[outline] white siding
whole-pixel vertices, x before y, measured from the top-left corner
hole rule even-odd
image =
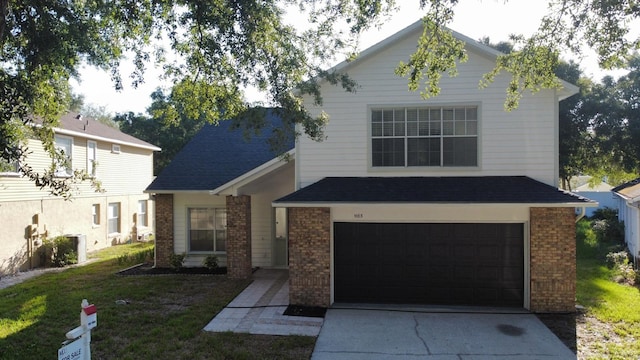
[[[494,61],[469,51],[469,61],[458,66],[458,77],[450,78],[445,74],[441,81],[441,95],[427,100],[422,100],[418,92],[409,92],[406,78],[397,77],[393,72],[399,61],[405,61],[415,49],[417,33],[415,37],[409,37],[368,58],[357,63],[346,72],[360,85],[355,94],[346,93],[339,87],[326,85],[322,86],[323,108],[312,108],[312,113],[317,114],[322,110],[329,114],[330,120],[325,132],[327,139],[322,142],[314,142],[303,136],[299,141],[296,149],[299,162],[299,187],[304,187],[326,176],[470,176],[497,175],[525,175],[548,184],[557,185],[557,145],[556,116],[557,106],[555,91],[545,90],[533,96],[526,94],[518,109],[511,112],[504,111],[505,90],[509,79],[505,76],[499,76],[493,85],[479,90],[478,85],[483,74],[491,70]],[[370,145],[368,123],[371,106],[401,106],[448,105],[479,105],[479,166],[475,168],[422,168],[382,169],[370,167]]]
[[[636,259],[640,259],[640,207],[639,209],[640,203],[629,204],[623,199],[616,195],[617,201],[618,219],[624,222],[625,230],[625,242],[626,242],[630,252]]]

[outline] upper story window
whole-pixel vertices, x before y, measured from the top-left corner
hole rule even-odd
[[[63,159],[57,161],[55,173],[56,176],[68,177],[73,175],[72,164],[72,158],[73,138],[57,135],[56,134],[54,140],[56,149],[62,153]]]
[[[477,106],[460,106],[454,107],[373,108],[371,112],[371,158],[373,167],[412,167],[416,166],[431,167],[474,167],[478,165],[478,127]]]
[[[19,163],[18,161],[14,161],[10,162],[3,158],[0,158],[0,176],[18,176],[19,174]]]
[[[97,157],[97,143],[94,141],[89,141],[91,140],[87,141],[87,172],[90,176],[95,177],[96,173]]]

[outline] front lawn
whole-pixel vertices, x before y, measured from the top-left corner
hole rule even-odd
[[[0,359],[55,359],[66,332],[79,325],[80,304],[83,298],[96,305],[98,312],[98,326],[92,332],[92,359],[309,359],[315,343],[315,337],[287,336],[267,336],[227,333],[211,333],[202,331],[203,327],[229,302],[248,285],[248,281],[235,281],[219,275],[200,276],[188,275],[138,276],[120,276],[115,273],[133,263],[124,264],[122,259],[136,259],[135,253],[148,250],[151,244],[133,244],[108,248],[95,254],[96,260],[88,265],[68,269],[59,273],[48,273],[0,291]],[[124,300],[125,304],[117,304],[116,300]]]

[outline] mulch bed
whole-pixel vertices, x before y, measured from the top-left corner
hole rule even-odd
[[[284,310],[284,315],[293,316],[313,317],[317,317],[324,318],[327,309],[323,307],[313,307],[305,306],[289,305],[285,311]]]
[[[205,267],[185,267],[174,269],[175,268],[159,267],[155,267],[150,263],[142,263],[120,271],[116,274],[126,276],[155,275],[173,275],[177,274],[198,275],[222,275],[227,273],[227,267],[219,267],[213,270]]]

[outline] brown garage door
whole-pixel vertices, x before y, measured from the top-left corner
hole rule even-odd
[[[362,223],[334,223],[334,250],[335,302],[432,304],[522,307],[524,279],[523,224],[432,224]]]

